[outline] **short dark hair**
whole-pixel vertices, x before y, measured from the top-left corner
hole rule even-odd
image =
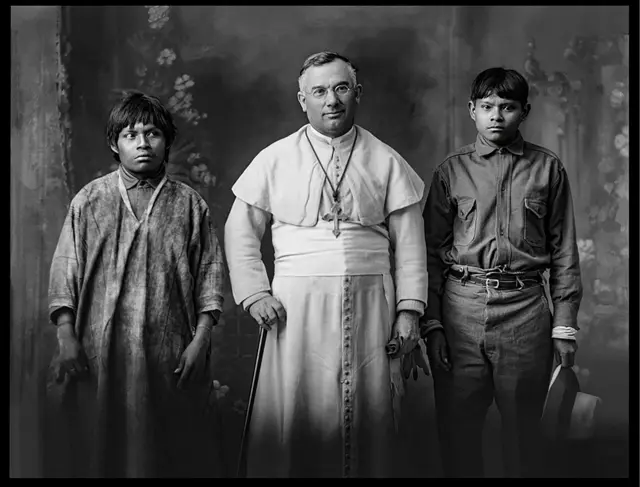
[[[472,83],[470,100],[475,103],[479,99],[485,98],[492,95],[496,95],[502,98],[519,101],[523,107],[527,105],[529,90],[529,86],[525,78],[516,70],[499,67],[493,67],[485,70],[478,74]]]
[[[358,68],[346,57],[333,51],[324,51],[310,55],[306,60],[305,60],[300,71],[299,77],[299,81],[308,69],[313,66],[321,66],[332,62],[336,60],[341,60],[349,66],[349,70],[353,77],[354,84],[357,80],[356,75]]]
[[[170,112],[161,102],[158,98],[139,91],[126,91],[110,110],[106,127],[106,136],[108,145],[116,145],[120,133],[124,128],[131,127],[138,123],[146,124],[151,123],[161,130],[166,141],[165,162],[168,158],[169,151],[177,135],[177,128]],[[115,160],[120,162],[119,154],[110,149]]]

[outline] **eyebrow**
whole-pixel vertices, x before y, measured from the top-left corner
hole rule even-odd
[[[144,126],[141,130],[138,130],[131,126],[123,128],[124,129],[120,132],[123,133],[137,133],[142,132],[144,133],[154,131],[160,131],[160,129],[154,125],[146,125],[148,126]]]
[[[347,85],[350,83],[347,81],[340,81],[335,84],[334,87],[342,85]],[[316,85],[311,87],[312,90],[318,88],[327,88],[326,86],[322,85]]]
[[[508,101],[498,104],[501,106],[508,105],[512,105],[518,102],[514,100],[510,100],[512,101]],[[492,106],[496,104],[487,101],[479,100],[481,104],[485,105],[489,105]]]

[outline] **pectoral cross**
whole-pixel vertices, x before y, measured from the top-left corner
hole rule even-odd
[[[325,184],[327,181],[332,190],[333,202],[330,212],[326,214],[321,218],[325,221],[329,221],[333,218],[334,228],[332,232],[337,239],[340,234],[339,222],[348,220],[339,204],[339,190],[344,179],[358,137],[358,131],[356,130],[350,152],[341,177],[340,178],[335,188],[325,168],[322,164],[309,138],[306,129],[305,131],[305,135],[312,150],[319,166],[322,170],[325,176]],[[326,164],[328,165],[330,161]]]
[[[331,221],[333,218],[334,227],[332,232],[337,239],[340,234],[339,223],[341,221],[347,221],[347,217],[343,213],[342,209],[340,206],[339,201],[335,200],[331,208],[331,212],[324,215],[323,218],[326,221]]]

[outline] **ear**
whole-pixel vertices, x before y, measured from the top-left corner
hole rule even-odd
[[[363,92],[363,88],[361,84],[359,84],[354,88],[355,96],[355,100],[359,105]]]
[[[297,94],[298,101],[302,109],[302,111],[306,113],[307,110],[306,105],[306,96],[303,92],[299,91]]]
[[[531,109],[531,104],[527,103],[523,110],[521,117],[521,122],[522,122],[527,118],[530,113]]]
[[[116,144],[110,143],[109,146],[112,151],[117,154],[119,154],[119,152],[118,148]]]
[[[476,121],[475,106],[475,102],[470,100],[468,103],[468,108],[470,117],[474,122]]]

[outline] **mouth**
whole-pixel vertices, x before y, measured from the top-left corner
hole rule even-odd
[[[146,154],[138,156],[136,158],[137,161],[149,161],[153,159],[154,158],[150,155]]]
[[[341,117],[344,113],[343,111],[339,111],[337,112],[333,112],[325,113],[325,116],[332,119]]]
[[[496,132],[504,131],[504,127],[499,127],[495,126],[497,127],[489,127],[488,130]]]

